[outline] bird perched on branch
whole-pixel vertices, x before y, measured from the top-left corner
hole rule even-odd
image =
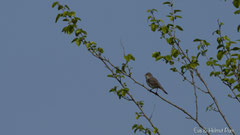
[[[165,94],[168,94],[161,85],[156,78],[154,78],[150,72],[149,72],[145,74],[146,81],[148,85],[148,86],[152,88],[151,90],[156,88],[158,91],[158,88],[162,90]]]

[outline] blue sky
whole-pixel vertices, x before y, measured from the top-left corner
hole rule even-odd
[[[64,23],[55,24],[55,18],[58,10],[51,8],[52,1],[44,0],[1,0],[0,9],[2,16],[0,23],[1,30],[0,63],[0,90],[0,135],[78,135],[87,134],[113,135],[133,134],[131,126],[136,123],[150,127],[144,119],[136,120],[134,115],[138,108],[132,103],[120,99],[107,91],[117,84],[113,79],[106,77],[109,73],[102,63],[90,55],[84,47],[78,47],[70,43],[72,38],[60,32]],[[192,86],[182,81],[182,78],[170,71],[168,66],[161,62],[155,62],[151,55],[155,50],[166,54],[169,49],[165,42],[159,39],[159,33],[150,32],[147,21],[147,9],[157,8],[161,17],[168,12],[168,8],[162,5],[160,0],[79,0],[65,1],[61,0],[61,4],[67,4],[83,20],[80,24],[88,33],[88,39],[94,41],[104,48],[105,56],[109,57],[116,65],[123,61],[120,43],[121,38],[127,53],[132,53],[137,60],[132,64],[135,79],[145,84],[144,74],[151,71],[169,93],[166,98],[170,100],[194,114],[194,102]],[[239,16],[233,14],[234,9],[230,1],[218,0],[184,0],[176,2],[176,8],[181,9],[183,19],[176,22],[184,28],[183,32],[177,34],[182,40],[183,48],[195,49],[196,45],[191,41],[196,38],[202,38],[212,42],[212,50],[211,54],[215,53],[216,42],[212,32],[217,29],[217,19],[223,20],[224,24],[223,32],[235,40],[240,37],[235,28],[239,22]],[[128,81],[132,93],[137,100],[145,100],[144,109],[149,116],[156,105],[153,115],[153,121],[163,135],[182,134],[193,134],[193,128],[197,126],[193,121],[186,119],[184,114],[160,100],[132,82]],[[240,109],[238,103],[227,97],[228,91],[226,87],[214,79],[208,77],[208,68],[203,65],[202,73],[219,102],[225,115],[234,129],[239,135],[239,115]],[[205,112],[206,106],[212,103],[206,95],[199,93],[200,110],[200,120],[206,128],[222,128],[226,127],[219,115],[214,112]],[[197,51],[193,50],[193,54]]]

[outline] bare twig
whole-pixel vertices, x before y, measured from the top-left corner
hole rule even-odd
[[[152,112],[150,116],[150,120],[151,119],[155,110],[156,105],[155,103],[152,111]]]
[[[120,40],[120,44],[123,50],[123,56],[126,56],[125,49],[124,44],[123,46],[122,40]]]
[[[190,74],[191,72],[192,81],[194,89],[195,102],[196,110],[196,120],[198,120],[198,99],[197,95],[195,82],[193,72],[191,69]]]
[[[178,73],[188,82],[195,87],[200,91],[204,93],[204,94],[208,94],[208,92],[202,89],[195,84],[191,81],[183,74],[177,70],[177,74]]]

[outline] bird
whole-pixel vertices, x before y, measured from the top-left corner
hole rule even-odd
[[[158,88],[162,90],[165,94],[168,94],[165,90],[161,85],[158,80],[154,77],[153,76],[150,72],[149,72],[145,74],[146,81],[148,85],[148,86],[152,88],[151,91],[153,89],[157,89],[158,91]]]

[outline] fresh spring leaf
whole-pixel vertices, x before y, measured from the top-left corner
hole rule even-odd
[[[217,59],[220,60],[222,59],[224,52],[222,51],[218,51],[217,55]]]
[[[171,4],[171,3],[167,1],[168,2],[163,2],[163,4],[169,4],[167,5]]]
[[[161,56],[161,53],[159,52],[153,52],[152,57],[157,58],[159,56]]]
[[[53,8],[58,4],[60,4],[58,2],[54,2],[52,5],[52,9]]]
[[[193,42],[198,42],[202,41],[202,39],[194,39]]]
[[[151,25],[151,29],[154,33],[158,27],[159,26],[153,23]]]
[[[129,54],[125,56],[124,55],[124,59],[128,62],[131,60],[135,61],[135,58],[131,55],[133,54]]]
[[[57,23],[57,22],[62,15],[63,14],[58,14],[55,20],[55,23]]]
[[[236,14],[240,14],[240,10],[237,10],[233,13]]]
[[[174,10],[174,14],[178,12],[181,12],[181,10]]]
[[[183,31],[183,28],[181,26],[177,25],[176,24],[176,28],[180,30],[181,31]]]
[[[113,87],[113,88],[108,91],[110,92],[116,92],[117,86]]]
[[[154,134],[158,133],[158,129],[155,127],[154,126],[153,134]]]
[[[233,5],[237,8],[239,8],[240,4],[240,0],[233,0]]]
[[[97,48],[97,50],[101,53],[103,53],[104,52],[102,48]]]
[[[80,45],[82,41],[81,37],[80,39],[79,37],[76,41],[76,45],[79,46],[80,46]]]

